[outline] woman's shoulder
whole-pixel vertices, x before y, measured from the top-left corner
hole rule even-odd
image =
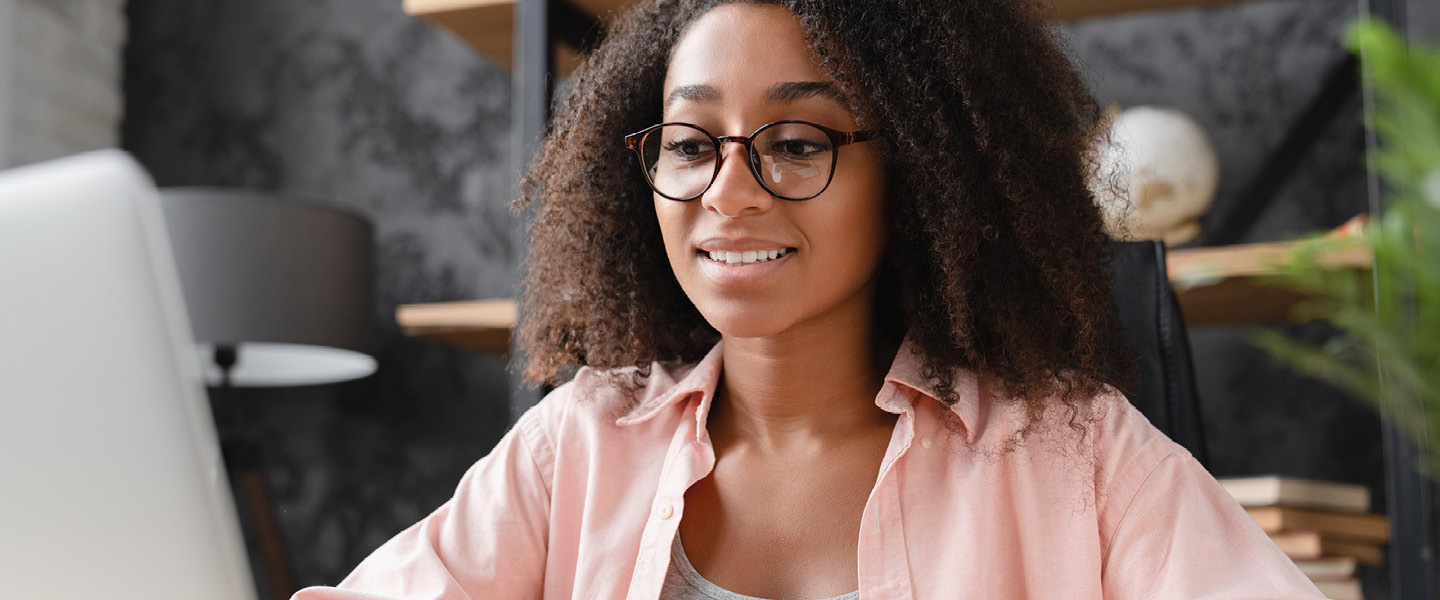
[[[1173,449],[1184,450],[1175,445],[1132,405],[1123,393],[1109,385],[1101,385],[1097,394],[1066,398],[1058,392],[1033,405],[1007,394],[1005,386],[984,375],[968,374],[957,377],[959,397],[951,408],[970,426],[975,428],[982,442],[996,443],[1016,438],[1015,442],[1026,445],[1033,443],[1043,446],[1058,444],[1068,446],[1071,450],[1093,455],[1132,454],[1141,450],[1148,452],[1167,452]],[[1064,383],[1058,383],[1056,389],[1069,389]]]
[[[663,463],[665,452],[682,424],[683,399],[665,400],[694,371],[695,365],[657,363],[648,369],[580,369],[571,380],[553,390],[522,415],[511,432],[515,441],[525,447],[539,470],[553,486],[587,487],[591,482],[587,476],[553,479],[562,467],[573,473],[596,473],[623,466],[631,477]]]
[[[1065,402],[1058,397],[1050,398],[1039,414],[1032,413],[1025,403],[1008,397],[982,382],[979,386],[978,402],[983,407],[971,413],[980,417],[978,443],[982,449],[999,449],[1023,453],[1029,460],[1056,459],[1067,466],[1063,469],[1076,476],[1076,467],[1103,497],[1109,491],[1136,486],[1154,469],[1168,458],[1190,459],[1189,452],[1171,440],[1134,407],[1122,392],[1106,385],[1095,395]]]
[[[1072,444],[1075,449],[1092,459],[1097,471],[1115,473],[1125,470],[1145,470],[1172,455],[1189,455],[1188,451],[1171,440],[1134,406],[1123,393],[1107,384],[1101,391],[1093,396],[1068,404],[1055,400],[1040,418],[1035,427],[1041,435]]]
[[[1188,453],[1185,449],[1172,441],[1135,407],[1123,393],[1106,385],[1106,391],[1093,399],[1096,455],[1108,454],[1133,455],[1137,454],[1164,455],[1174,452]]]
[[[1205,470],[1186,449],[1172,440],[1145,416],[1120,392],[1112,388],[1094,400],[1095,418],[1090,429],[1094,481],[1103,519],[1117,519],[1128,510],[1137,493],[1161,472],[1160,478],[1210,479]]]

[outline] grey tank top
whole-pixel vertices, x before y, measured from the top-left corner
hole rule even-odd
[[[728,591],[709,581],[699,574],[688,560],[677,532],[677,536],[672,543],[671,560],[660,595],[660,600],[765,600]],[[825,600],[860,600],[859,590]]]

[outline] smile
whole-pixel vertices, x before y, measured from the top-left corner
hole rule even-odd
[[[785,256],[794,252],[794,248],[737,252],[725,251],[700,251],[701,254],[708,254],[709,259],[714,262],[723,263],[730,266],[742,266],[767,262]]]

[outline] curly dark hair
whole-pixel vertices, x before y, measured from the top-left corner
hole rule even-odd
[[[1044,7],[1021,0],[793,0],[779,3],[798,15],[820,68],[839,83],[863,127],[884,130],[882,151],[888,172],[887,212],[893,225],[876,302],[880,329],[887,337],[908,336],[923,354],[925,367],[943,401],[955,402],[955,367],[969,368],[1000,382],[1007,394],[1025,401],[1033,423],[1056,396],[1074,411],[1110,386],[1123,383],[1128,362],[1111,296],[1103,221],[1087,186],[1089,136],[1103,114],[1051,29]],[[688,24],[724,0],[645,0],[617,21],[599,48],[582,64],[522,187],[520,206],[535,205],[519,339],[529,358],[523,373],[531,381],[553,381],[574,366],[644,368],[653,361],[697,361],[720,337],[685,295],[667,263],[652,196],[621,137],[657,122],[662,113],[662,86],[671,51]],[[605,268],[595,268],[594,256],[605,256]]]

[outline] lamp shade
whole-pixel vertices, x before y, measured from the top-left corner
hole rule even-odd
[[[220,369],[209,357],[215,346],[235,346],[238,358],[230,373],[230,382],[238,386],[283,386],[328,383],[363,377],[375,371],[375,361],[369,354],[372,341],[373,263],[372,226],[364,216],[269,192],[215,189],[171,188],[162,191],[162,204],[192,326],[208,367],[207,378],[212,385],[221,381]]]

